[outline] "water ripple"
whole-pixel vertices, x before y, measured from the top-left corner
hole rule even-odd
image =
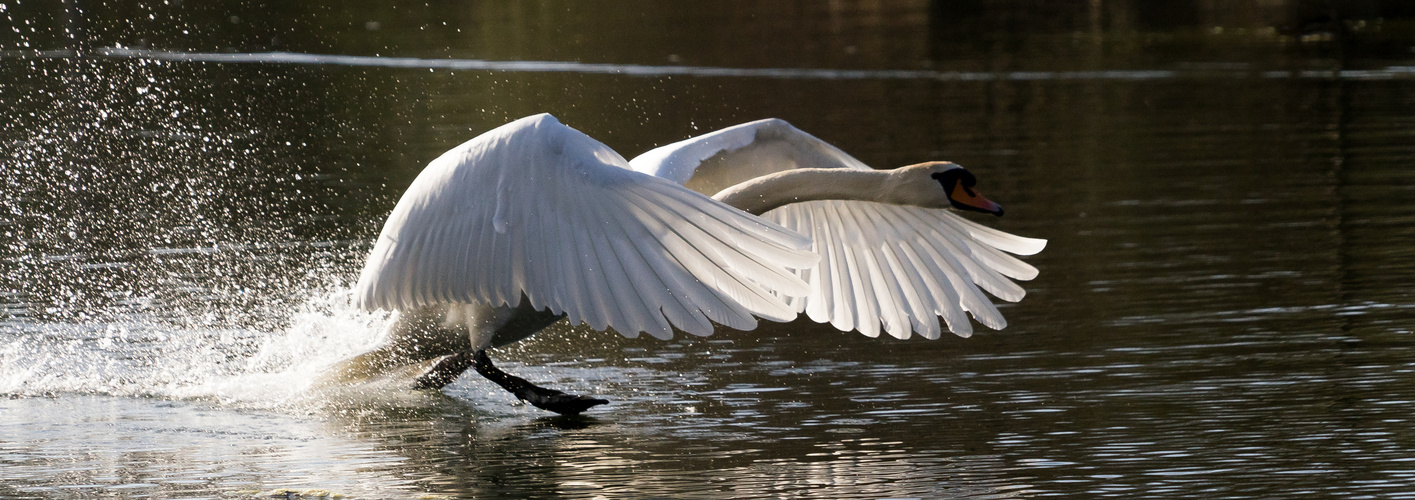
[[[585,63],[569,61],[500,61],[477,59],[444,59],[279,52],[230,53],[184,52],[115,47],[96,48],[93,53],[100,57],[185,62],[287,64],[512,72],[603,74],[638,77],[659,77],[682,76],[785,79],[802,80],[928,80],[965,82],[1008,81],[1134,81],[1198,79],[1402,80],[1415,78],[1415,66],[1390,66],[1378,69],[1346,70],[1270,70],[1190,68],[1155,70],[1008,71],[996,72],[913,70],[862,70],[803,68],[741,68],[700,66]],[[75,58],[89,55],[81,51],[51,50],[47,51],[10,51],[0,54],[0,58]]]

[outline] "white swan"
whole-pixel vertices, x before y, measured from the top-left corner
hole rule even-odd
[[[1019,301],[1024,291],[1007,278],[1031,280],[1037,269],[998,250],[1025,255],[1040,252],[1046,241],[1014,236],[975,224],[942,209],[949,206],[1001,215],[1003,209],[975,192],[973,176],[953,163],[934,162],[877,172],[836,148],[777,119],[751,122],[658,148],[629,161],[595,140],[544,114],[518,119],[470,140],[432,161],[399,200],[372,250],[354,292],[360,308],[399,310],[390,345],[346,364],[348,370],[381,370],[416,360],[417,385],[440,388],[470,367],[538,407],[570,415],[606,401],[538,387],[494,368],[484,350],[523,339],[561,318],[634,337],[643,332],[667,340],[675,328],[697,335],[711,335],[714,323],[745,330],[755,328],[757,318],[788,322],[803,312],[816,321],[874,336],[882,329],[902,339],[914,332],[936,339],[941,316],[950,330],[965,337],[972,332],[965,310],[987,326],[1001,329],[1006,323],[978,286],[1005,300]]]

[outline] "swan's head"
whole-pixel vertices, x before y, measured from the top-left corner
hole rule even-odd
[[[935,161],[906,166],[891,171],[892,182],[889,188],[892,197],[899,198],[896,202],[936,208],[950,207],[961,210],[982,212],[1000,216],[1005,212],[1001,206],[984,197],[973,188],[978,181],[973,174],[960,166],[951,162]]]

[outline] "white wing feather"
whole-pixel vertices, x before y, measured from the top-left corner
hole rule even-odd
[[[430,163],[397,203],[370,255],[354,293],[360,308],[402,309],[451,302],[515,305],[524,293],[534,308],[566,313],[572,322],[584,322],[597,329],[611,327],[631,338],[643,331],[660,338],[671,338],[673,326],[700,336],[712,334],[711,320],[740,330],[755,327],[755,316],[784,322],[797,313],[780,298],[804,295],[807,285],[789,270],[812,267],[816,260],[805,237],[665,180],[631,171],[623,158],[600,143],[544,114],[511,122],[452,149]]]
[[[763,217],[813,238],[812,250],[820,254],[823,260],[816,268],[798,272],[811,288],[805,297],[787,299],[789,304],[818,322],[827,322],[844,331],[857,330],[870,337],[878,336],[881,329],[895,337],[908,338],[913,331],[929,339],[938,338],[941,331],[936,317],[942,317],[951,332],[966,337],[973,333],[965,311],[989,328],[1002,329],[1007,323],[982,290],[1009,302],[1020,301],[1026,292],[1011,279],[1030,279],[1038,273],[1035,268],[969,235],[973,223],[945,210],[850,200],[830,200],[790,204],[765,213]],[[1036,240],[1007,235],[1034,246]]]
[[[630,160],[631,167],[637,171],[676,182],[699,192],[710,195],[736,184],[765,175],[796,168],[846,168],[872,170],[868,166],[832,145],[796,128],[783,120],[773,118],[744,123],[650,150]]]
[[[786,302],[815,321],[828,322],[842,331],[857,330],[871,338],[879,335],[881,328],[893,336],[906,339],[913,331],[931,340],[940,337],[940,316],[951,332],[967,338],[973,332],[968,313],[988,328],[1003,329],[1007,322],[982,291],[1012,302],[1020,300],[1026,292],[1011,280],[1030,280],[1038,274],[1036,268],[1003,252],[1030,256],[1045,247],[1045,240],[1021,237],[976,224],[946,210],[848,200],[833,200],[790,204],[765,213],[763,217],[811,238],[811,249],[822,259],[817,267],[795,271],[810,287],[805,297],[789,297]],[[674,181],[708,195],[759,176],[796,168],[842,168],[870,170],[868,166],[831,145],[775,118],[742,124],[651,150],[629,162],[635,170]]]

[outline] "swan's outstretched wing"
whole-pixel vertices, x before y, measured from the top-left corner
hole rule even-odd
[[[764,217],[812,238],[812,248],[823,260],[815,269],[798,271],[811,287],[806,297],[791,298],[787,302],[816,322],[828,322],[842,331],[857,330],[870,337],[878,336],[881,328],[896,338],[908,338],[913,331],[931,340],[940,337],[940,315],[951,332],[966,338],[973,329],[965,312],[992,329],[1004,329],[1006,321],[982,291],[1015,303],[1026,293],[1010,279],[1029,280],[1037,276],[1037,269],[1003,252],[1029,256],[1043,249],[1046,241],[1019,237],[973,223],[946,210],[851,200],[829,200],[790,204],[767,212]]]
[[[832,145],[796,128],[783,120],[771,118],[737,125],[650,150],[630,160],[630,165],[637,171],[674,181],[702,193],[712,195],[728,187],[762,176],[796,168],[845,168],[871,170],[869,167]]]
[[[848,200],[795,203],[766,212],[763,217],[812,238],[812,249],[823,259],[817,268],[797,271],[809,284],[809,294],[788,300],[793,307],[818,322],[827,322],[844,331],[857,330],[873,338],[883,329],[895,337],[906,338],[913,332],[936,339],[940,334],[939,316],[951,332],[965,337],[973,333],[966,312],[990,328],[1002,329],[1007,323],[982,290],[1008,301],[1019,301],[1025,292],[1010,279],[1029,280],[1036,276],[1037,269],[1006,254],[1031,255],[1045,247],[1045,240],[1020,237],[975,224],[946,210]],[[871,170],[866,165],[833,146],[776,118],[738,125],[651,150],[630,161],[634,169],[678,182],[705,194],[714,194],[731,186],[764,175],[796,168],[842,168]]]
[[[397,203],[368,259],[354,294],[363,309],[401,309],[451,302],[515,305],[524,294],[535,308],[566,313],[572,322],[584,322],[599,330],[611,326],[631,338],[641,332],[670,339],[673,326],[701,336],[713,332],[710,320],[742,330],[756,326],[754,315],[782,322],[797,315],[780,297],[804,295],[807,286],[788,269],[810,268],[816,260],[805,237],[734,209],[674,183],[629,170],[624,158],[602,144],[544,114],[511,122],[452,149],[430,163]]]

